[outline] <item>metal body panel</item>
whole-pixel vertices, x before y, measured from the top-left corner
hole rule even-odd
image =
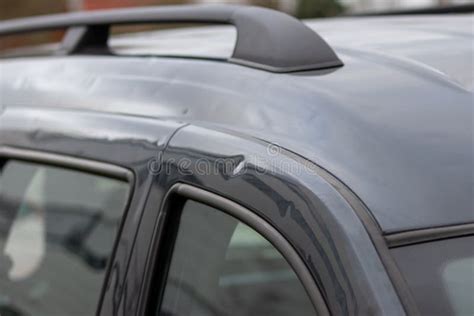
[[[472,52],[472,37],[450,33],[437,36],[437,29],[431,43],[451,45],[455,38],[459,49],[450,52],[449,64],[445,62],[446,75],[434,69],[436,53],[423,52],[425,57],[432,57],[432,66],[421,64],[412,58],[390,55],[390,50],[395,44],[388,41],[382,50],[363,49],[365,41],[356,42],[352,48],[342,47],[347,37],[340,35],[340,42],[329,33],[325,35],[343,58],[347,66],[336,70],[295,74],[273,74],[243,67],[211,61],[168,58],[98,57],[78,57],[7,60],[0,63],[2,78],[0,84],[2,103],[11,105],[36,104],[174,119],[217,126],[276,143],[317,163],[350,187],[366,204],[386,233],[474,221],[473,200],[472,102],[474,94],[469,89],[472,75],[466,73],[470,68],[465,52]],[[466,25],[466,19],[452,17],[454,27]],[[421,31],[407,41],[413,43],[428,35]],[[456,72],[463,82],[446,74],[462,68],[462,72]],[[343,28],[353,24],[349,23],[328,21],[329,26],[340,24]],[[365,27],[371,24],[362,19],[360,23]],[[375,19],[374,25],[382,23]],[[386,32],[393,35],[393,29]]]
[[[107,57],[87,56],[19,59],[0,61],[0,146],[11,146],[62,154],[114,164],[132,170],[136,179],[134,194],[122,233],[105,294],[102,315],[130,315],[140,310],[145,273],[162,200],[168,189],[177,182],[185,182],[211,191],[254,211],[286,236],[307,264],[334,314],[403,314],[399,288],[395,291],[393,278],[373,243],[370,234],[338,187],[350,188],[368,208],[380,226],[375,228],[379,234],[473,222],[473,110],[472,39],[472,31],[464,29],[470,18],[453,16],[444,30],[414,24],[420,33],[402,32],[394,26],[378,27],[373,39],[356,41],[336,30],[384,25],[379,19],[353,19],[318,22],[317,27],[345,62],[345,68],[290,74],[276,74],[216,61],[172,58]],[[234,167],[198,173],[201,159],[212,162],[219,159],[230,160]],[[408,33],[412,35],[402,44],[392,39]],[[183,173],[175,168],[182,157],[186,159]],[[268,151],[268,143],[274,143],[277,152]],[[367,47],[368,40],[378,44]],[[438,18],[427,18],[432,24]]]
[[[403,314],[404,310],[381,260],[363,225],[348,202],[317,171],[318,167],[278,147],[270,147],[265,143],[199,127],[154,119],[53,108],[16,106],[3,108],[0,118],[0,145],[72,156],[116,165],[129,169],[135,176],[135,185],[129,211],[125,218],[102,304],[101,315],[129,315],[137,312],[144,297],[142,286],[148,275],[145,273],[153,239],[154,227],[161,217],[159,210],[164,196],[170,187],[178,181],[204,188],[241,204],[265,219],[285,236],[307,265],[333,313],[349,315],[366,314]],[[202,160],[212,163],[223,158],[229,168],[203,169]]]
[[[119,302],[123,289],[123,281],[126,275],[131,251],[136,240],[140,243],[142,236],[137,230],[142,217],[143,210],[154,175],[148,172],[150,157],[154,157],[165,148],[167,142],[172,134],[181,124],[141,118],[126,118],[105,114],[98,114],[41,108],[6,108],[0,114],[0,147],[4,146],[18,148],[27,149],[33,152],[60,154],[118,166],[128,169],[134,176],[132,197],[129,204],[129,209],[124,218],[114,257],[110,267],[110,272],[104,285],[104,295],[101,315],[116,315]]]
[[[347,201],[319,174],[318,167],[278,147],[269,147],[266,143],[196,126],[188,126],[179,130],[171,140],[163,157],[163,172],[165,176],[156,181],[152,190],[162,195],[178,182],[190,184],[212,192],[239,204],[253,211],[282,233],[303,259],[310,270],[324,297],[333,315],[404,314],[404,310],[381,261],[363,225]],[[132,315],[139,307],[139,298],[147,297],[138,291],[142,285],[141,280],[129,277],[127,296],[123,301],[127,309],[121,309],[122,315]],[[158,226],[163,217],[156,214],[163,201],[155,201],[146,212],[154,213],[158,223],[142,221],[143,230],[150,230],[150,225]],[[130,270],[137,271],[146,270],[147,255],[134,253]]]

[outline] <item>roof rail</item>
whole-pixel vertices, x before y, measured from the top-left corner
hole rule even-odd
[[[71,13],[18,19],[0,22],[0,35],[6,35],[63,28],[69,28],[62,43],[62,53],[67,55],[78,54],[105,54],[110,53],[107,43],[110,33],[110,25],[154,23],[187,23],[230,24],[235,26],[237,30],[237,41],[232,55],[228,61],[234,63],[274,72],[289,72],[321,69],[342,66],[343,64],[332,49],[318,34],[298,20],[290,16],[277,11],[258,7],[231,5],[185,5],[175,6],[147,7]]]

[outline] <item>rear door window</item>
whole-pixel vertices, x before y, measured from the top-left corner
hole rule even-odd
[[[32,315],[36,316],[75,315],[95,315],[107,266],[129,194],[129,184],[123,181],[83,172],[22,161],[9,160],[0,165],[0,315]]]
[[[455,315],[462,316],[474,315],[474,236],[470,236],[423,243],[391,249],[394,257],[410,288],[419,310],[422,315]]]

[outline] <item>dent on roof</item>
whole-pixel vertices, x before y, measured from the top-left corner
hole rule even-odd
[[[1,101],[9,106],[19,104],[80,108],[169,118],[187,122],[218,126],[276,143],[322,166],[346,184],[364,201],[385,232],[389,232],[459,223],[474,222],[474,168],[472,67],[473,35],[469,26],[472,15],[454,17],[342,19],[308,23],[319,31],[338,52],[346,65],[330,72],[305,74],[275,74],[240,66],[208,61],[162,58],[126,58],[79,56],[75,57],[3,61],[0,82]],[[223,37],[232,29],[217,28],[204,43],[214,42],[214,36]],[[197,28],[188,32],[209,32]],[[186,30],[179,30],[186,37]]]

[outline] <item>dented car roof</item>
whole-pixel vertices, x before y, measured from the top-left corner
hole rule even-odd
[[[154,55],[180,52],[205,58],[195,58],[123,56],[83,56],[20,58],[1,60],[0,65],[0,101],[5,110],[15,106],[68,108],[153,117],[202,125],[275,143],[321,166],[348,186],[367,206],[385,233],[390,233],[414,229],[474,222],[473,88],[474,84],[474,14],[453,14],[440,16],[381,17],[323,19],[305,22],[326,40],[345,64],[339,68],[295,73],[279,74],[227,63],[219,59],[231,55],[235,31],[228,26],[160,31],[116,38],[112,43],[122,52]]]

